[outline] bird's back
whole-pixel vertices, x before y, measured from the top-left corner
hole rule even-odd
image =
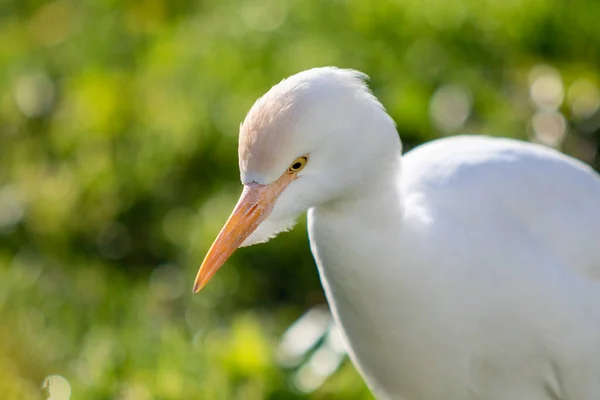
[[[403,189],[418,202],[424,202],[423,207],[431,213],[438,213],[456,220],[459,224],[467,222],[477,229],[476,235],[488,233],[496,238],[498,242],[509,240],[495,224],[511,225],[506,232],[516,230],[526,234],[569,266],[590,279],[600,282],[600,176],[588,166],[555,150],[534,144],[508,139],[467,136],[459,136],[435,141],[416,148],[404,155],[402,177]]]
[[[600,217],[600,176],[588,166],[558,152],[538,145],[506,139],[464,136],[438,140],[415,149],[405,155],[401,180],[408,209],[419,209],[420,218],[432,227],[427,239],[440,255],[453,255],[442,258],[433,253],[427,262],[440,266],[437,273],[446,277],[445,296],[461,293],[453,317],[472,327],[469,333],[474,346],[468,345],[462,350],[470,353],[468,360],[471,370],[473,392],[482,393],[484,398],[587,399],[600,398]]]

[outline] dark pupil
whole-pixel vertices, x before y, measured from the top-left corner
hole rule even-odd
[[[292,169],[297,169],[301,168],[302,164],[299,162],[297,162],[292,165]]]

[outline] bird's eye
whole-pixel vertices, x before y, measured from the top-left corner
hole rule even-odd
[[[290,165],[288,169],[288,173],[296,173],[303,169],[307,163],[308,159],[306,156],[302,156],[298,158]]]

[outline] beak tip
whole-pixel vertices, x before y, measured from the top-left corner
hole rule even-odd
[[[245,240],[269,214],[277,197],[291,180],[290,174],[284,174],[281,181],[276,184],[262,185],[255,187],[246,186],[232,213],[208,251],[198,271],[193,288],[193,293],[199,292],[208,282],[229,257]]]
[[[197,280],[194,284],[193,289],[193,294],[197,293],[202,289],[204,285],[200,282],[202,281]]]

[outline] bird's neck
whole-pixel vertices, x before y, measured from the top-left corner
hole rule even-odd
[[[397,223],[401,220],[404,213],[404,206],[401,192],[398,184],[390,179],[386,182],[378,181],[369,182],[369,185],[360,191],[353,194],[318,207],[312,211],[312,216],[318,216],[319,223],[330,225],[334,225],[345,224],[345,221],[351,221],[360,225],[367,225],[373,228],[379,228],[383,230],[398,227]]]
[[[404,238],[411,237],[411,225],[407,219],[403,195],[397,180],[400,175],[399,170],[386,179],[370,182],[363,192],[310,210],[309,215],[309,232],[312,252],[316,259],[323,284],[330,302],[334,298],[338,300],[353,302],[363,294],[368,295],[377,291],[377,286],[386,282],[390,278],[389,274],[395,274],[404,252],[400,248],[408,243]]]
[[[380,228],[385,229],[397,226],[404,213],[404,202],[399,180],[401,173],[401,157],[389,158],[389,162],[379,167],[376,175],[361,180],[360,187],[349,192],[332,201],[318,206],[311,210],[311,214],[316,217],[320,224],[331,225],[342,224],[346,221],[353,221],[362,224],[377,224]]]
[[[411,217],[407,215],[402,192],[394,179],[383,185],[371,186],[361,195],[309,210],[309,229],[311,249],[317,263],[322,283],[333,314],[347,342],[351,356],[371,385],[377,386],[393,380],[397,377],[375,376],[375,370],[385,375],[386,367],[376,367],[391,357],[384,352],[394,344],[388,342],[397,328],[396,319],[392,314],[400,312],[399,307],[404,307],[406,312],[419,309],[414,294],[419,284],[417,263],[412,261],[410,248],[415,241]],[[368,347],[368,343],[380,343],[382,346]]]

